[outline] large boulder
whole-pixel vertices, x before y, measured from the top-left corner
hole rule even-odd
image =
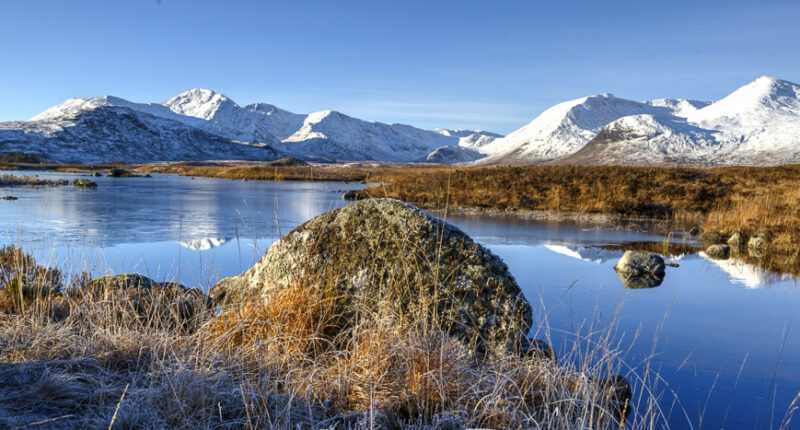
[[[350,327],[360,312],[375,312],[411,326],[432,325],[439,327],[479,348],[501,346],[510,347],[524,341],[532,323],[532,311],[515,280],[501,259],[456,228],[408,204],[392,199],[365,199],[316,217],[295,229],[269,248],[262,259],[244,274],[223,280],[211,289],[210,296],[222,305],[268,299],[271,292],[300,284],[318,294],[335,299],[344,322],[340,329]]]

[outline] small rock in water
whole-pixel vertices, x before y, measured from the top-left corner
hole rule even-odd
[[[710,258],[720,260],[728,259],[730,256],[730,246],[726,245],[716,244],[710,246],[706,249],[706,253]]]
[[[4,196],[0,199],[10,201],[18,200],[18,198],[17,197],[8,195],[9,196]]]
[[[103,175],[99,172],[94,172],[90,175],[93,177],[102,177]]]
[[[656,253],[645,251],[630,251],[626,251],[613,268],[618,272],[627,275],[634,276],[638,276],[646,274],[659,275],[663,276],[665,269],[665,263],[662,257]]]
[[[349,190],[351,191],[347,191],[342,195],[342,199],[347,200],[354,200],[352,201],[365,199],[370,197],[368,194],[361,190]]]
[[[95,188],[99,185],[95,182],[87,179],[74,179],[71,184],[73,187],[86,188]]]
[[[658,286],[663,282],[666,264],[661,256],[655,253],[646,251],[626,251],[614,267],[618,275],[626,288],[633,289],[653,288]]]
[[[665,266],[673,267],[675,268],[679,267],[679,264],[674,262],[670,262],[665,264],[667,265]]]

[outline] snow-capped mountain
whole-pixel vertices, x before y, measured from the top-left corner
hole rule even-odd
[[[459,147],[463,141],[465,145],[491,135],[483,132],[475,132],[464,136],[444,134],[440,132],[424,130],[402,124],[388,124],[357,119],[335,111],[324,111],[308,114],[301,128],[283,141],[280,148],[287,152],[295,154],[310,154],[340,160],[426,161],[429,155],[444,147]],[[464,162],[463,152],[459,151],[458,159],[450,162]],[[465,161],[472,161],[481,156],[477,154]]]
[[[498,134],[479,130],[449,129],[433,129],[434,132],[450,137],[455,137],[459,139],[458,146],[477,150],[491,143],[497,139],[504,137]]]
[[[604,94],[577,99],[555,105],[518,130],[504,137],[484,131],[439,129],[423,130],[407,125],[366,121],[330,110],[306,114],[293,113],[262,102],[242,107],[222,94],[203,89],[190,90],[161,103],[135,103],[113,96],[70,99],[28,120],[0,123],[0,152],[19,151],[38,154],[44,160],[63,162],[96,162],[114,160],[133,162],[222,159],[269,160],[286,156],[306,160],[425,162],[479,164],[627,164],[748,165],[800,163],[800,85],[763,76],[714,103],[682,99],[662,99],[640,102]]]
[[[498,139],[479,149],[489,156],[479,162],[483,164],[509,164],[516,163],[525,164],[552,161],[572,154],[581,149],[607,125],[621,118],[641,114],[667,116],[690,111],[698,106],[704,106],[703,102],[691,101],[680,99],[676,100],[664,99],[647,102],[637,102],[616,97],[610,93],[573,100],[559,104],[545,111],[531,122],[504,138]]]
[[[255,160],[273,159],[282,155],[269,145],[238,143],[207,132],[201,128],[192,126],[183,121],[155,115],[135,108],[109,104],[109,98],[75,99],[67,102],[62,113],[51,109],[29,121],[0,123],[0,152],[10,152],[15,151],[38,154],[43,160],[58,162],[85,163],[98,163],[110,161],[137,163],[155,161],[230,159]]]
[[[296,114],[265,103],[256,103],[242,107],[226,96],[206,89],[192,89],[162,103],[136,103],[112,96],[70,99],[26,121],[0,123],[0,152],[19,151],[38,154],[45,160],[61,162],[98,162],[112,160],[132,162],[221,159],[270,160],[288,155],[302,159],[405,161],[426,161],[448,163],[473,161],[484,156],[471,149],[485,145],[501,136],[489,132],[461,130],[424,130],[401,124],[387,124],[353,118],[335,111],[316,112],[308,115]]]
[[[621,99],[608,95],[594,96],[560,104],[548,110],[524,127],[482,148],[489,156],[477,162],[488,164],[534,163],[552,162],[564,164],[721,165],[770,165],[800,162],[800,85],[768,77],[760,77],[719,101],[713,103],[680,99],[664,99],[642,102]]]

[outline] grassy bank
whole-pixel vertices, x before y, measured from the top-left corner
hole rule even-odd
[[[46,179],[33,176],[20,176],[5,174],[0,175],[0,187],[32,186],[59,186],[68,184],[68,181],[60,179]]]
[[[620,405],[618,388],[605,378],[620,371],[618,353],[612,339],[593,329],[591,339],[560,358],[559,365],[547,356],[506,353],[478,356],[461,342],[440,331],[409,328],[370,308],[359,311],[358,325],[332,336],[329,329],[332,320],[331,303],[296,286],[257,301],[241,303],[217,311],[207,305],[207,298],[198,294],[176,293],[174,289],[128,288],[79,276],[66,284],[60,271],[37,265],[33,259],[13,247],[0,248],[0,429],[41,425],[62,428],[306,428],[405,428],[454,429],[466,427],[503,428],[620,428],[620,408],[635,410],[625,426],[635,429],[660,428],[663,419],[650,385],[652,376],[623,372],[637,384],[633,399]]]

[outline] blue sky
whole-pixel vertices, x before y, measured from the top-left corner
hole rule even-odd
[[[675,97],[715,100],[763,74],[800,83],[800,1],[669,1],[401,1],[180,1],[176,0],[26,1],[0,2],[0,121],[28,118],[70,97],[114,94],[135,101],[162,101],[192,87],[205,87],[227,95],[242,105],[259,100],[302,113],[332,108],[363,119],[407,123],[421,127],[478,128],[507,133],[526,123],[546,108],[563,100],[606,92],[632,99]]]

